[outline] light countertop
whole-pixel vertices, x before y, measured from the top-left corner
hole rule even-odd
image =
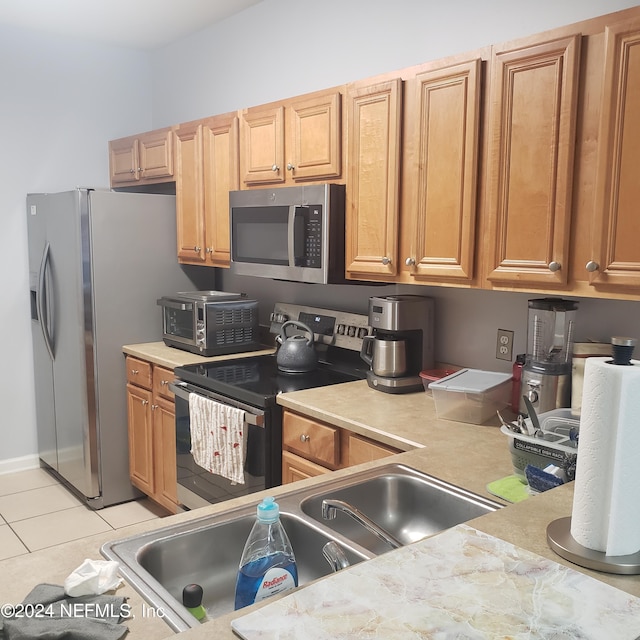
[[[402,463],[487,497],[486,484],[513,472],[506,438],[496,426],[467,424],[437,419],[433,399],[423,393],[391,395],[370,389],[363,381],[280,395],[278,401],[282,406],[353,431],[406,451],[389,458],[334,472],[331,479],[350,475],[355,471],[383,466],[392,462]],[[257,503],[267,491],[207,507],[80,540],[0,562],[3,578],[0,584],[0,602],[18,603],[39,582],[59,583],[86,558],[101,559],[99,550],[102,543],[210,514],[222,514],[229,509]],[[546,528],[549,522],[572,513],[573,486],[568,484],[468,522],[472,527],[634,595],[640,597],[640,577],[599,573],[575,566],[556,555],[546,544]],[[130,629],[128,640],[158,640],[175,636],[160,619],[148,616],[142,598],[127,584],[117,592],[128,596],[135,618],[127,623]],[[179,634],[186,640],[215,637],[219,640],[231,640],[238,637],[231,631],[230,621],[254,609],[250,608],[211,620],[198,628]],[[138,347],[124,351],[166,366],[177,366],[159,356],[157,361],[151,358],[153,347],[143,351]],[[327,480],[326,475],[301,481],[300,486],[315,486]],[[276,496],[291,490],[292,485],[267,490],[268,494]]]
[[[248,352],[205,357],[186,351],[165,345],[162,341],[157,342],[126,345],[122,347],[122,351],[127,355],[134,356],[150,362],[154,364],[163,366],[170,369],[180,366],[232,359],[257,355],[262,355],[274,353],[275,349],[265,346],[264,349]]]

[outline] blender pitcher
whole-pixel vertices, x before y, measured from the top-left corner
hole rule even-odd
[[[521,383],[522,394],[526,395],[539,414],[557,408],[571,406],[571,396],[572,348],[575,318],[578,302],[559,298],[529,299],[527,343],[527,353]],[[520,399],[520,413],[528,414],[523,398]]]

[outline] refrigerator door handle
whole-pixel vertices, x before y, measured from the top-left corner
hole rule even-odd
[[[49,325],[49,310],[50,296],[46,295],[47,282],[46,275],[50,260],[50,243],[47,243],[43,252],[38,279],[38,294],[36,298],[37,311],[46,347],[52,361],[55,359],[51,328]]]

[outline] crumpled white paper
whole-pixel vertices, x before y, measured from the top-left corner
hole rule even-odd
[[[117,574],[119,567],[118,561],[105,561],[85,559],[86,560],[66,578],[64,584],[64,590],[67,595],[74,597],[89,595],[100,595],[107,591],[116,589],[123,581]]]

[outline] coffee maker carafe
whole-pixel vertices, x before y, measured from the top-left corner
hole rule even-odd
[[[369,323],[373,330],[373,334],[363,339],[361,356],[370,366],[367,376],[369,387],[388,393],[407,393],[423,390],[423,384],[419,375],[421,370],[433,368],[433,299],[409,294],[369,298]]]
[[[571,403],[572,350],[575,318],[578,302],[559,298],[543,298],[528,300],[529,309],[526,358],[521,380],[521,394],[527,396],[538,414],[558,408],[569,407]],[[519,409],[524,414],[528,413],[523,397]]]

